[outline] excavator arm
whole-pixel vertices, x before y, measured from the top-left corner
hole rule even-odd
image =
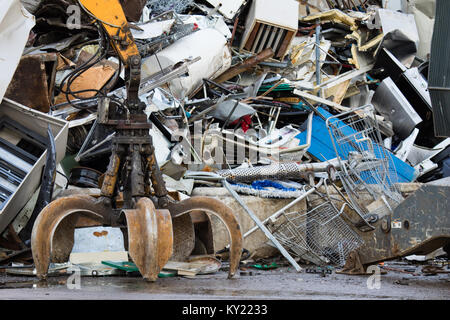
[[[108,36],[112,46],[125,67],[127,94],[127,103],[129,108],[132,112],[138,109],[139,101],[138,92],[140,81],[141,56],[136,45],[122,7],[119,0],[77,0],[85,12],[102,24],[103,28]]]
[[[109,225],[124,228],[124,221],[127,226],[128,252],[144,278],[153,282],[172,254],[176,255],[174,243],[183,243],[187,230],[194,230],[192,224],[184,225],[182,232],[176,233],[171,221],[194,212],[202,212],[215,215],[225,224],[230,236],[230,264],[229,277],[233,276],[238,268],[242,249],[242,236],[239,224],[231,209],[216,199],[204,197],[194,197],[178,202],[169,199],[167,190],[155,157],[155,151],[149,131],[150,125],[144,112],[145,105],[139,99],[141,58],[119,0],[78,0],[81,7],[93,18],[100,23],[125,68],[127,99],[125,103],[127,114],[115,114],[114,109],[110,112],[108,97],[100,97],[97,112],[106,116],[99,117],[104,125],[114,126],[116,134],[112,141],[112,147],[110,161],[104,176],[99,199],[83,195],[75,195],[54,200],[41,211],[34,224],[31,239],[33,258],[39,279],[46,279],[50,261],[66,261],[72,249],[74,230],[84,218],[91,225]]]

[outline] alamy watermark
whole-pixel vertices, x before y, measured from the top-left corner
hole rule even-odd
[[[372,265],[367,268],[367,273],[374,273],[370,276],[369,276],[366,282],[367,286],[367,288],[371,290],[375,289],[379,290],[381,287],[381,268],[376,265]]]
[[[66,25],[68,29],[81,29],[81,11],[79,6],[77,5],[69,5],[66,10],[66,12],[69,16],[66,22]]]
[[[74,266],[69,269],[73,271],[73,272],[68,278],[66,282],[66,285],[69,290],[77,290],[81,289],[81,270],[79,267],[75,266]]]

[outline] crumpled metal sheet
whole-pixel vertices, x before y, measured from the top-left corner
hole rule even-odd
[[[29,12],[24,9],[19,0],[2,0],[0,11],[0,48],[8,48],[8,50],[0,50],[0,68],[2,75],[0,78],[0,103],[11,80],[18,65],[24,48],[28,40],[29,32],[35,24],[35,18]]]
[[[385,9],[378,9],[376,19],[381,26],[384,34],[385,35],[381,46],[388,49],[408,68],[412,65],[419,45],[419,36],[415,22],[414,15],[403,13]]]
[[[142,14],[144,8],[146,4],[146,0],[120,0],[120,4],[122,5],[125,15],[129,21],[133,21],[135,22],[139,21],[140,18]]]
[[[211,28],[200,30],[180,39],[157,54],[142,60],[142,77],[145,78],[160,71],[160,67],[164,68],[189,57],[194,57],[201,56],[201,59],[188,67],[189,72],[189,76],[176,79],[168,83],[171,91],[177,99],[189,94],[202,84],[203,78],[215,78],[230,67],[231,63],[231,54],[226,41],[221,32]]]

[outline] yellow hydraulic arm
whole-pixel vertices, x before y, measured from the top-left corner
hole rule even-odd
[[[139,102],[138,92],[140,81],[141,58],[137,47],[135,43],[128,24],[122,7],[119,0],[77,0],[84,10],[95,19],[99,21],[108,35],[111,43],[125,67],[127,78],[127,95],[128,105],[131,110],[136,109]]]

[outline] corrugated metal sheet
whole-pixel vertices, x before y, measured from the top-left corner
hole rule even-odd
[[[436,15],[431,48],[428,85],[433,109],[434,128],[436,136],[450,137],[450,60],[449,56],[450,52],[450,42],[448,37],[450,28],[450,1],[446,0],[437,0],[436,7]]]

